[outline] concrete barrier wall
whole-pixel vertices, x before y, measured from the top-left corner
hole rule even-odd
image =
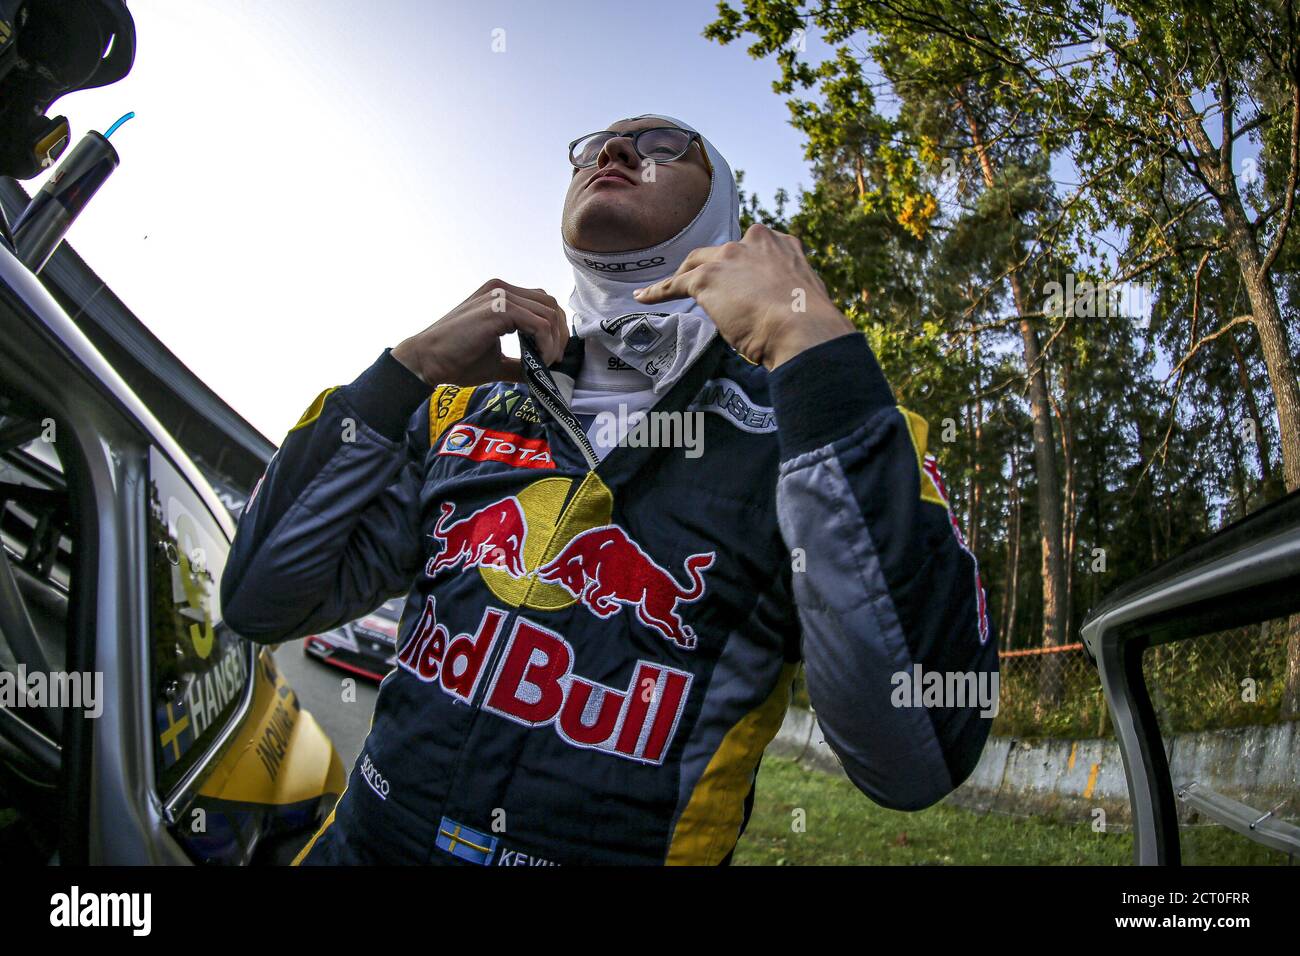
[[[1058,819],[1090,820],[1094,808],[1104,808],[1108,822],[1123,824],[1129,820],[1127,781],[1117,743],[1111,739],[1078,740],[990,738],[979,762],[967,781],[947,799],[949,803],[976,810],[1049,816]],[[1275,725],[1246,727],[1175,735],[1164,742],[1175,786],[1194,781],[1263,811],[1282,803],[1281,813],[1288,816],[1300,810],[1300,721]],[[810,711],[792,707],[769,751],[798,759],[807,766],[842,775],[843,771]]]

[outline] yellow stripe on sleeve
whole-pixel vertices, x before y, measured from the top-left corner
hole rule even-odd
[[[911,439],[916,453],[919,476],[920,492],[921,499],[937,504],[947,509],[947,505],[930,476],[923,467],[927,449],[928,435],[928,423],[923,417],[901,406],[897,406],[907,422]]]
[[[666,860],[667,865],[718,865],[735,844],[743,818],[744,807],[755,769],[764,750],[779,730],[790,700],[790,690],[798,664],[788,663],[783,666],[773,691],[762,704],[747,714],[727,732],[695,787],[675,827]]]
[[[303,414],[297,423],[290,430],[291,432],[309,425],[319,417],[326,399],[330,393],[336,390],[338,385],[323,389]]]
[[[474,391],[474,387],[464,387],[453,385],[441,385],[436,388],[430,400],[429,408],[430,420],[430,447],[434,447],[443,433],[451,426],[463,418],[470,399]]]

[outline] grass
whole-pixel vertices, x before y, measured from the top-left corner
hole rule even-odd
[[[733,860],[738,865],[1129,865],[1134,855],[1131,834],[1118,832],[1097,833],[1086,820],[1076,824],[1053,823],[1045,819],[984,815],[941,804],[914,814],[888,810],[873,803],[844,778],[804,769],[790,759],[768,756],[763,759],[752,816]],[[1254,864],[1286,861],[1236,835],[1216,828],[1191,832],[1185,863]],[[804,832],[795,831],[796,810],[803,810]]]

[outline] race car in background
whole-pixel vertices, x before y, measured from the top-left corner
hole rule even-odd
[[[395,663],[396,642],[403,602],[399,597],[389,600],[368,615],[328,632],[307,637],[303,644],[304,653],[323,662],[377,682],[381,681]]]

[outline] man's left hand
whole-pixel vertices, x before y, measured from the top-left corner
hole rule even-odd
[[[681,298],[694,298],[706,311],[726,341],[745,357],[771,370],[810,347],[854,331],[854,327],[833,305],[822,282],[806,260],[800,240],[755,222],[740,240],[693,250],[673,275],[633,293],[639,302],[646,304]]]

